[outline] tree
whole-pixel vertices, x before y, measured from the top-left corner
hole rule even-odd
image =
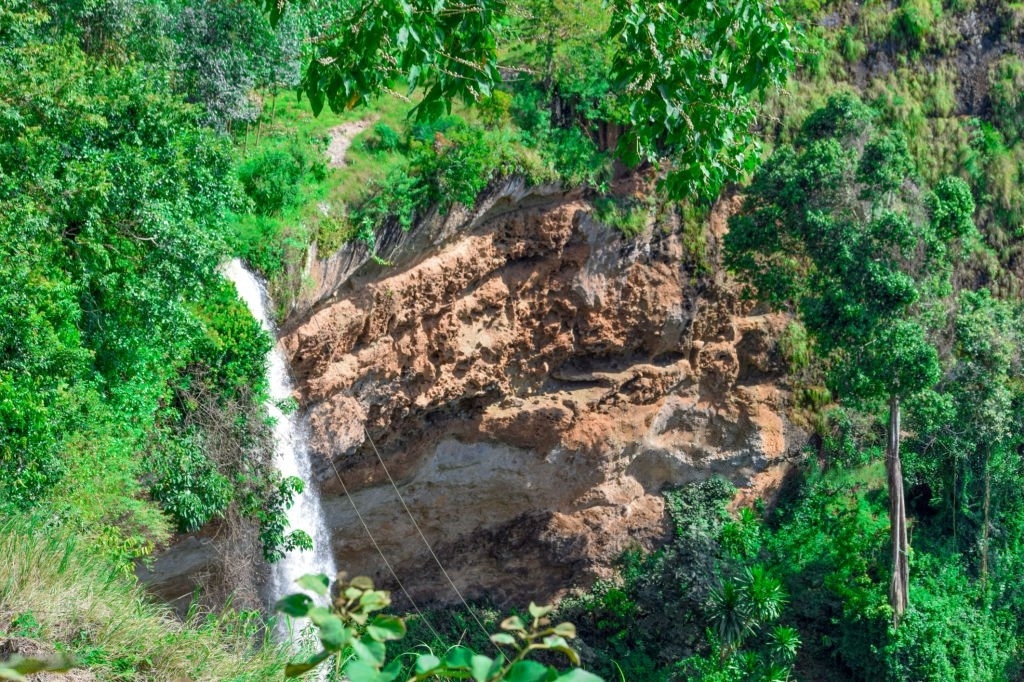
[[[929,455],[917,468],[941,497],[949,502],[954,546],[976,559],[977,572],[986,581],[990,567],[990,541],[993,528],[1000,529],[999,508],[1013,508],[1019,483],[1021,435],[1012,427],[1019,418],[1022,332],[1017,312],[1007,303],[994,298],[987,290],[961,292],[952,326],[953,336],[952,359],[937,389],[922,397],[915,424],[918,440]],[[993,487],[996,491],[995,514],[993,510]]]
[[[189,0],[177,13],[170,31],[174,41],[175,90],[184,94],[189,101],[202,105],[207,114],[206,123],[222,130],[235,121],[255,121],[262,107],[251,95],[255,87],[268,86],[276,88],[278,83],[294,84],[288,74],[288,61],[295,62],[298,56],[287,49],[287,42],[295,42],[294,25],[281,25],[282,31],[274,32],[265,18],[250,4],[239,0],[224,2],[211,2],[207,0]]]
[[[945,178],[930,193],[922,193],[910,179],[911,163],[904,139],[898,133],[876,129],[871,112],[852,95],[839,95],[806,120],[795,148],[781,147],[755,176],[740,213],[732,219],[725,243],[725,264],[750,286],[749,290],[776,308],[793,310],[800,316],[827,368],[827,378],[833,393],[860,404],[888,403],[886,463],[892,557],[890,601],[897,624],[907,605],[909,572],[907,535],[900,444],[901,401],[934,385],[941,375],[938,354],[926,332],[922,315],[940,295],[948,292],[956,241],[972,233],[974,204],[968,186],[957,178]]]
[[[610,78],[625,106],[630,133],[620,140],[619,152],[628,163],[668,159],[665,186],[676,197],[714,198],[725,182],[737,180],[755,167],[758,157],[753,127],[756,111],[752,101],[784,80],[794,59],[789,26],[778,11],[755,0],[667,0],[614,0],[605,41],[613,46]],[[411,92],[420,86],[424,93],[415,115],[429,118],[447,112],[455,98],[471,103],[487,97],[502,78],[498,57],[499,35],[506,23],[506,0],[476,0],[471,3],[454,3],[443,0],[350,0],[316,14],[319,33],[313,37],[301,87],[317,115],[326,104],[335,112],[359,106],[403,79]],[[286,4],[283,0],[259,0],[274,23],[280,20]]]

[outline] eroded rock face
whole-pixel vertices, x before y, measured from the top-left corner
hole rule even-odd
[[[568,588],[610,575],[614,559],[632,545],[652,546],[667,532],[660,490],[720,473],[742,487],[786,459],[794,435],[783,417],[787,396],[775,385],[782,368],[773,343],[785,320],[776,315],[755,315],[721,275],[700,279],[690,271],[678,228],[657,226],[632,243],[596,221],[590,204],[579,198],[553,195],[541,200],[496,201],[454,231],[449,220],[432,238],[410,237],[422,250],[396,250],[391,267],[362,269],[340,281],[318,281],[314,289],[325,294],[304,316],[293,316],[281,341],[292,364],[299,401],[308,416],[311,450],[339,566],[353,574],[369,574],[383,586],[398,588],[392,569],[415,600],[453,601],[455,595],[419,533],[427,540],[458,589],[469,596],[487,596],[497,603],[552,599]],[[711,239],[719,237],[725,221],[719,213],[713,221]]]

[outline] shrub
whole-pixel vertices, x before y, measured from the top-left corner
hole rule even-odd
[[[912,53],[923,50],[941,14],[941,5],[931,0],[905,0],[893,16],[890,36],[892,40]]]
[[[489,128],[499,128],[508,126],[512,119],[511,113],[513,101],[513,96],[506,92],[499,90],[495,90],[490,97],[482,99],[477,106],[477,111],[483,124]]]
[[[387,152],[395,151],[399,148],[401,141],[401,135],[385,122],[381,121],[374,124],[373,131],[375,137],[373,145],[376,149]]]
[[[244,163],[239,169],[239,176],[246,193],[253,202],[255,211],[260,215],[267,216],[277,214],[297,201],[303,169],[298,160],[290,152],[279,149],[270,149],[260,153]]]
[[[175,434],[165,436],[151,459],[152,477],[149,486],[150,494],[174,520],[180,532],[195,532],[216,515],[221,515],[231,501],[233,492],[230,480],[216,470],[216,466],[204,455],[202,437],[195,430],[181,435]]]
[[[994,63],[990,70],[989,78],[990,90],[993,112],[992,121],[1011,143],[1021,137],[1024,132],[1024,60],[1017,56],[1011,55],[1002,58]]]
[[[641,234],[647,226],[648,212],[645,206],[639,205],[634,202],[626,201],[621,202],[609,197],[603,197],[594,201],[595,217],[603,224],[620,232],[625,239],[632,239]]]
[[[554,129],[542,149],[563,182],[571,186],[594,185],[605,179],[602,175],[603,157],[591,137],[577,127]]]
[[[1014,663],[1016,647],[1012,617],[1008,613],[993,609],[986,603],[976,584],[969,580],[955,561],[922,555],[915,564],[917,578],[911,588],[911,606],[885,651],[886,679],[894,681],[912,679],[927,682],[977,682],[1010,678],[1008,668]]]

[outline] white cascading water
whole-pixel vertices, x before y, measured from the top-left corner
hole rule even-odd
[[[284,356],[276,345],[268,354],[267,364],[270,398],[267,407],[269,413],[276,420],[274,464],[283,476],[296,476],[304,482],[304,492],[296,497],[287,514],[290,530],[304,530],[313,540],[313,551],[293,550],[274,565],[270,591],[271,603],[286,594],[298,591],[295,581],[303,575],[321,573],[333,580],[337,572],[330,548],[330,539],[325,523],[318,490],[313,483],[306,436],[296,413],[284,414],[276,403],[291,397],[293,388]],[[269,312],[269,299],[265,286],[235,258],[223,268],[223,275],[234,284],[240,297],[263,327],[276,339],[276,330]]]

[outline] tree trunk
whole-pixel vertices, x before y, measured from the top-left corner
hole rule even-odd
[[[984,464],[985,468],[984,475],[983,523],[982,535],[981,558],[981,579],[983,587],[987,584],[990,511],[991,478],[989,466],[990,460],[990,451],[986,450]]]
[[[890,399],[890,408],[885,461],[889,494],[889,514],[891,530],[892,556],[892,576],[889,593],[890,601],[893,611],[893,624],[897,626],[908,605],[909,568],[908,559],[908,540],[906,522],[906,514],[902,472],[899,449],[900,443],[900,411],[899,398],[893,395]]]

